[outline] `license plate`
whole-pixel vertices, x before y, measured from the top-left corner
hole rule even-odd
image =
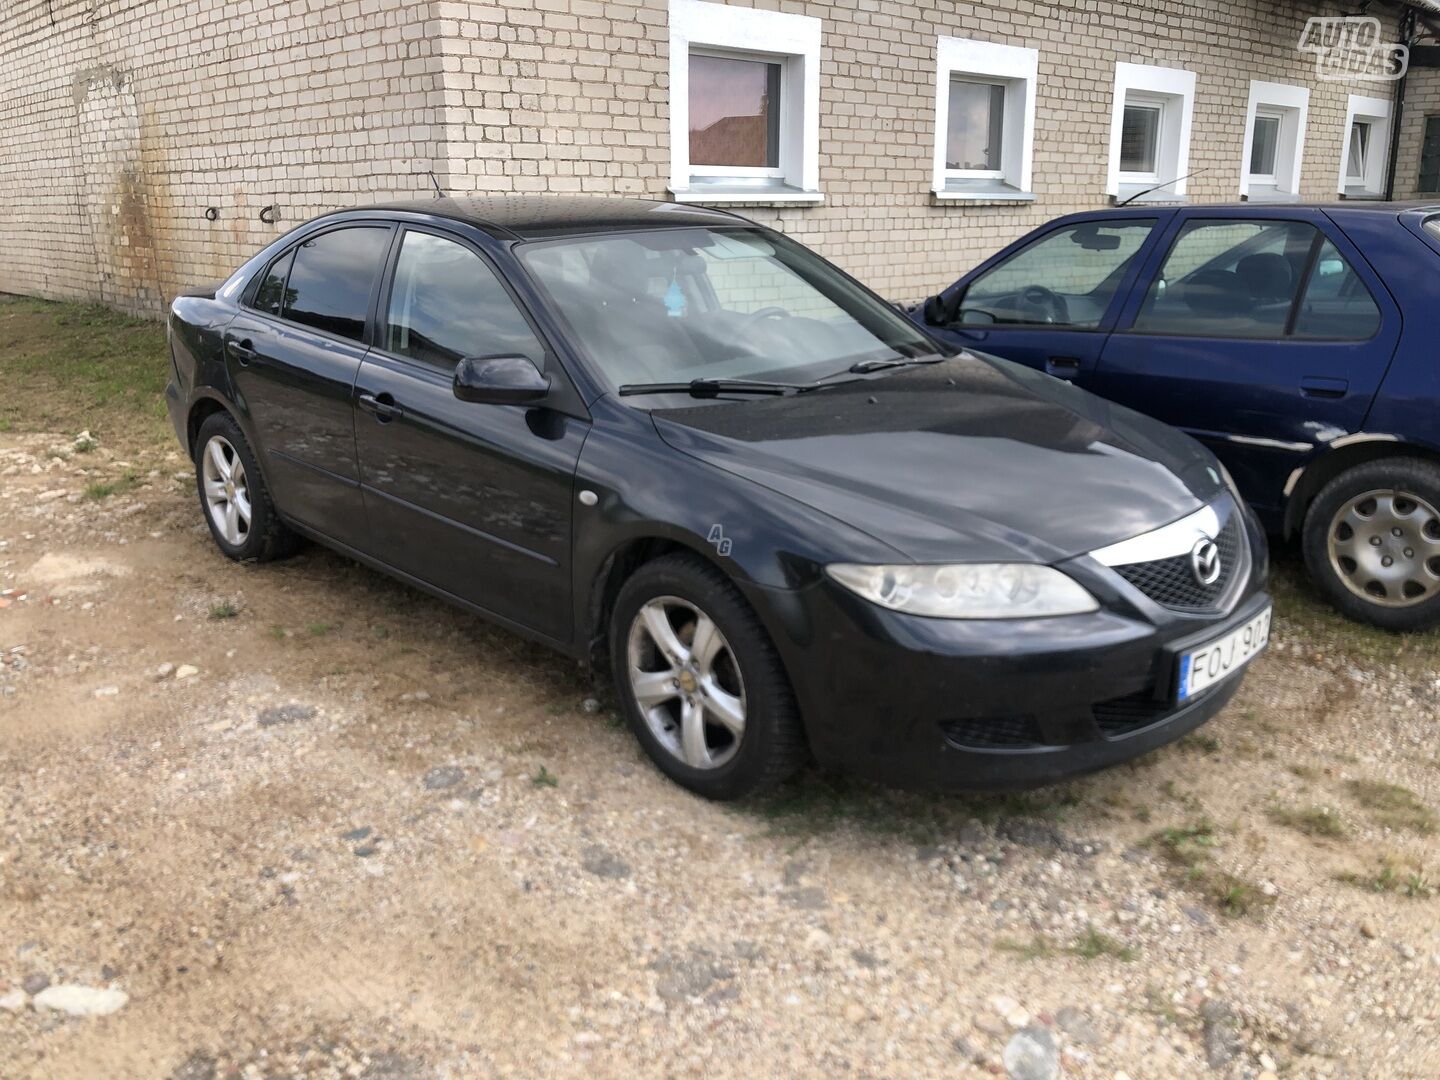
[[[1233,631],[1204,645],[1181,654],[1177,701],[1184,702],[1236,673],[1264,649],[1268,642],[1272,610],[1268,608]]]

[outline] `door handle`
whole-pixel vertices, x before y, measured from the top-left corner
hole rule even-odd
[[[1348,392],[1348,380],[1342,379],[1307,376],[1302,378],[1300,385],[1302,395],[1307,397],[1337,399],[1345,397]]]
[[[230,355],[234,357],[242,366],[248,365],[257,355],[249,338],[242,340],[228,337],[225,341],[225,346]]]
[[[379,394],[362,393],[358,396],[357,403],[359,407],[374,414],[379,422],[385,423],[404,414],[404,409],[395,404],[393,397],[388,393],[383,392]]]
[[[1081,358],[1069,356],[1051,356],[1046,361],[1045,369],[1047,373],[1059,378],[1066,379],[1074,378],[1079,372],[1081,365]]]

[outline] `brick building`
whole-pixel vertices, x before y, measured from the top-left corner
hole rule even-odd
[[[1343,13],[1335,0],[971,2],[964,0],[766,0],[728,5],[704,0],[150,0],[16,0],[0,19],[0,292],[95,300],[152,312],[180,287],[221,276],[277,233],[328,208],[431,193],[613,193],[725,205],[798,236],[895,299],[919,299],[1018,234],[1057,214],[1102,205],[1190,172],[1157,195],[1171,200],[1324,199],[1382,194],[1393,155],[1397,197],[1440,188],[1440,70],[1416,68],[1405,81],[1403,120],[1391,155],[1396,81],[1320,79],[1314,55],[1296,49],[1308,18]],[[1385,41],[1423,37],[1440,4],[1374,2]]]

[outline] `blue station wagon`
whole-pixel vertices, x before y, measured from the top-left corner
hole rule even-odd
[[[1440,206],[1356,202],[1327,205],[1134,206],[1057,218],[1004,249],[924,304],[915,317],[945,342],[1017,361],[1173,424],[1213,448],[1271,533],[1300,537],[1309,572],[1319,589],[1346,614],[1390,629],[1417,629],[1440,621]]]

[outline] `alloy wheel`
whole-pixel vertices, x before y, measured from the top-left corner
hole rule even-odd
[[[631,689],[649,731],[670,754],[693,769],[716,769],[728,763],[738,751],[744,735],[746,719],[746,695],[740,668],[730,645],[712,618],[691,602],[671,595],[651,599],[638,610],[630,627],[627,646],[628,670]]]
[[[1407,492],[1392,490],[1370,490],[1348,500],[1333,516],[1326,542],[1332,569],[1351,592],[1371,603],[1389,607],[1409,607],[1423,602],[1440,592],[1440,512],[1426,500]]]
[[[202,454],[201,468],[203,493],[208,513],[215,528],[225,542],[235,547],[242,546],[248,537],[252,518],[252,509],[245,467],[234,446],[222,436],[215,435],[208,440]]]

